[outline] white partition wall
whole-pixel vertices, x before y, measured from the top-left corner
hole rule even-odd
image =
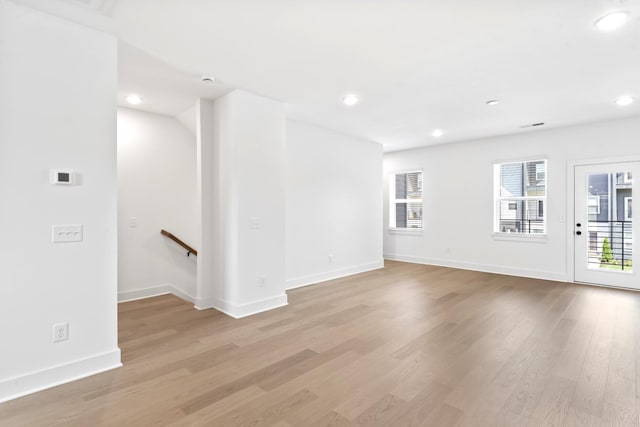
[[[198,263],[210,262],[213,267],[209,275],[203,275],[199,292],[203,293],[203,307],[212,306],[234,317],[241,317],[287,304],[285,290],[285,180],[285,120],[283,104],[241,91],[235,91],[216,100],[213,109],[213,147],[202,146],[203,160],[213,162],[212,186],[206,191],[203,183],[203,204],[211,195],[214,206],[209,214],[202,210],[202,241],[203,255]]]
[[[0,401],[6,400],[121,365],[117,343],[117,270],[116,153],[116,41],[113,37],[7,1],[0,0],[0,222],[5,228],[0,239],[0,322],[4,327],[0,356]],[[52,243],[52,225],[82,226],[81,242]],[[50,185],[50,169],[70,170],[76,175],[73,185]],[[68,324],[68,339],[54,343],[53,325]]]
[[[287,120],[287,218],[286,231],[287,241],[286,260],[287,288],[293,288],[383,267],[381,226],[382,218],[382,145],[310,125]]]

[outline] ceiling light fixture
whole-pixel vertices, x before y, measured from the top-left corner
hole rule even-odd
[[[432,132],[432,136],[436,138],[442,137],[441,136],[445,133],[440,129],[436,129]]]
[[[633,103],[634,102],[634,98],[630,96],[621,96],[616,99],[616,104],[620,106],[627,106]]]
[[[629,16],[629,12],[625,11],[617,11],[605,15],[601,17],[595,22],[595,26],[599,29],[603,31],[612,31],[621,27],[627,22]]]
[[[490,106],[494,106],[500,103],[499,102],[498,100],[490,100],[486,102],[486,105]]]
[[[343,97],[343,103],[348,106],[352,106],[356,105],[359,101],[359,99],[357,95],[353,94],[348,94]]]
[[[140,95],[135,94],[131,94],[126,97],[126,101],[130,104],[133,105],[137,105],[141,103],[142,103],[143,99]]]

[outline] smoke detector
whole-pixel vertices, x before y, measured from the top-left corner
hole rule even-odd
[[[211,84],[215,83],[215,78],[212,76],[207,75],[203,75],[202,77],[201,75],[201,81],[205,84]]]

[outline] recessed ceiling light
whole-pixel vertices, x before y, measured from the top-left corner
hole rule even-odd
[[[343,97],[343,103],[348,106],[352,106],[356,105],[359,101],[359,99],[357,95],[353,94],[348,94]]]
[[[633,103],[634,102],[634,98],[630,96],[621,96],[616,99],[616,104],[620,106],[627,106]]]
[[[432,136],[436,138],[442,137],[441,136],[445,133],[440,129],[436,129],[432,132]]]
[[[126,101],[130,104],[132,105],[136,105],[140,104],[143,100],[143,98],[139,95],[135,94],[131,94],[126,97]]]
[[[494,106],[500,103],[499,102],[498,100],[490,100],[485,103],[489,106]]]
[[[601,17],[595,22],[595,26],[599,29],[603,31],[611,31],[621,27],[627,22],[629,16],[629,12],[625,11],[618,11],[607,14]]]

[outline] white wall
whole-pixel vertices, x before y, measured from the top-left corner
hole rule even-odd
[[[187,257],[184,249],[160,234],[160,229],[165,229],[192,246],[196,246],[199,231],[196,221],[196,138],[175,118],[121,107],[118,111],[118,179],[119,263],[118,282],[120,299],[124,300],[173,291],[192,302],[196,291],[196,256]]]
[[[216,138],[216,133],[221,127],[218,117],[214,109],[214,102],[210,100],[198,99],[195,106],[196,124],[197,160],[197,207],[196,222],[199,232],[197,243],[199,249],[197,269],[197,290],[195,307],[199,309],[211,308],[215,305],[216,297],[222,285],[223,259],[224,252],[221,251],[223,235],[222,231],[226,229],[220,218],[220,213],[225,205],[220,197],[220,188],[219,179],[221,166],[225,164],[221,158]]]
[[[3,326],[0,362],[0,401],[121,365],[117,342],[116,107],[116,40],[112,37],[6,1],[0,0],[0,222],[5,228],[0,239],[0,322]],[[52,224],[83,224],[85,241],[78,243],[52,244]],[[49,184],[50,168],[70,168],[78,173],[78,184],[74,186],[54,186]],[[57,343],[52,343],[52,324],[69,321],[69,340]]]
[[[214,177],[215,187],[212,192],[215,196],[217,209],[212,216],[203,216],[203,240],[210,239],[204,232],[207,219],[213,221],[215,243],[207,246],[213,248],[213,254],[206,253],[201,262],[216,262],[215,279],[209,286],[214,287],[214,307],[235,317],[241,317],[287,304],[285,289],[285,184],[284,178],[285,162],[285,121],[284,104],[237,90],[216,100],[213,109]],[[205,139],[202,148],[204,155],[207,147]]]
[[[291,288],[382,267],[382,237],[381,233],[382,215],[382,145],[350,137],[327,130],[293,121],[287,121],[287,179],[286,268],[287,288]]]
[[[385,191],[384,252],[386,258],[566,281],[573,280],[567,256],[569,232],[573,222],[572,212],[567,212],[567,197],[574,197],[567,189],[567,161],[640,154],[640,118],[636,118],[542,131],[538,130],[523,134],[429,147],[424,149],[385,154]],[[505,241],[493,239],[493,164],[502,161],[535,159],[548,158],[548,196],[547,203],[548,237],[547,242]],[[422,235],[401,235],[388,232],[388,178],[391,171],[424,168],[424,230]]]

